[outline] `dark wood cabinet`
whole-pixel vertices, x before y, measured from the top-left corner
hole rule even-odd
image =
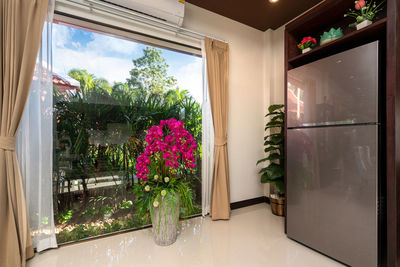
[[[383,96],[381,99],[383,132],[381,157],[383,161],[383,169],[382,173],[384,197],[380,201],[380,206],[385,215],[382,221],[382,231],[380,243],[381,253],[381,266],[394,267],[400,267],[400,16],[400,0],[387,0],[387,8],[378,14],[373,24],[360,30],[348,27],[355,20],[344,16],[348,9],[354,7],[354,0],[326,0],[287,25],[285,29],[285,86],[287,86],[287,71],[322,58],[374,41],[379,40],[382,46],[382,68],[385,72],[382,79]],[[329,31],[331,27],[336,28],[341,27],[345,36],[324,45],[318,45],[306,54],[302,54],[297,45],[305,36],[311,36],[319,40],[324,31]],[[287,128],[285,124],[285,136]],[[285,138],[285,148],[287,147]]]

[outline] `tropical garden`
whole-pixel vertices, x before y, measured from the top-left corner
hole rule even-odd
[[[201,147],[202,114],[201,105],[187,91],[178,88],[176,78],[168,75],[168,65],[162,55],[162,51],[153,47],[145,47],[142,57],[132,60],[133,66],[125,82],[113,84],[82,69],[71,69],[67,75],[80,83],[80,89],[74,92],[64,92],[54,89],[54,158],[53,162],[54,176],[53,182],[55,223],[58,243],[63,243],[122,230],[141,227],[150,224],[150,216],[140,216],[136,210],[133,187],[139,182],[136,173],[137,158],[144,150],[146,145],[145,138],[150,128],[164,120],[174,118],[183,122],[186,129],[193,137],[197,145],[195,156],[196,168],[187,174],[185,179],[190,182],[195,199],[193,212],[187,216],[201,213]]]

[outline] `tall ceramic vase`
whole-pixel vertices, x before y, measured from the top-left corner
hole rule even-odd
[[[180,204],[180,200],[178,195],[176,195],[175,200],[171,202],[171,199],[167,198],[163,198],[160,202],[158,207],[153,207],[152,214],[153,237],[156,244],[162,246],[167,246],[172,244],[176,242],[178,231],[179,216]]]

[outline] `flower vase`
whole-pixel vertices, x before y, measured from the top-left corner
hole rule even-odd
[[[357,24],[356,26],[357,30],[359,30],[368,26],[372,24],[372,21],[368,20],[366,20],[362,21],[363,22]]]
[[[302,50],[302,54],[304,54],[312,50],[312,49],[313,48],[310,47],[306,48]]]
[[[157,207],[152,206],[152,213],[151,217],[153,229],[153,237],[156,244],[160,246],[168,246],[172,244],[176,241],[178,233],[178,228],[180,208],[180,202],[179,195],[177,195],[172,199],[164,196]]]

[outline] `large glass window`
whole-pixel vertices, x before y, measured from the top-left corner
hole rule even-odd
[[[195,213],[201,213],[201,188],[202,68],[201,57],[156,47],[113,36],[100,32],[73,26],[55,21],[53,26],[54,104],[54,158],[54,203],[57,240],[62,243],[122,230],[141,227],[150,223],[149,218],[138,216],[135,211],[135,197],[132,192],[132,185],[138,182],[135,167],[137,156],[144,151],[144,139],[147,129],[165,119],[175,118],[183,121],[187,130],[194,136],[198,145],[196,170],[190,177],[196,197],[197,209]]]

